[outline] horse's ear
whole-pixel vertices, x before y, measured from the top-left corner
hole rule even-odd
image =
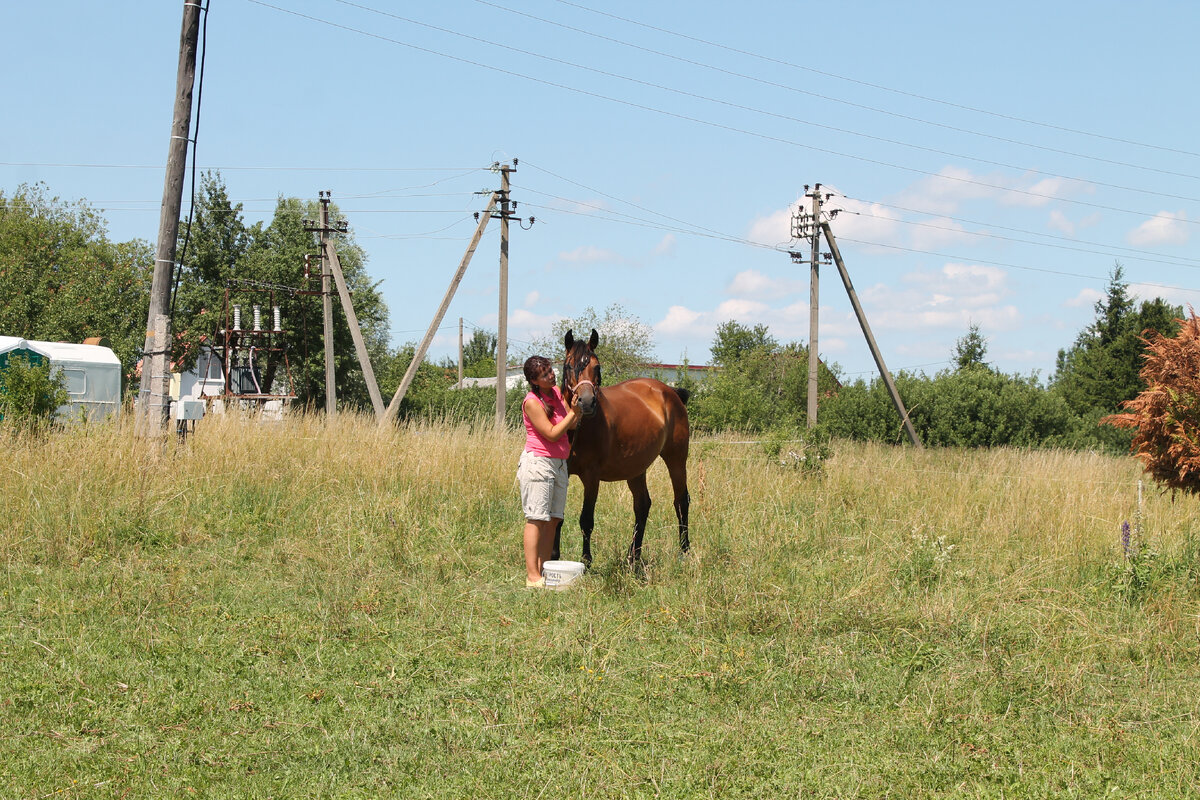
[[[573,330],[569,329],[566,333],[564,339],[564,344],[567,351],[571,350],[574,344]]]
[[[591,330],[591,334],[588,341],[588,346],[590,350],[595,351],[597,346],[598,346],[599,340],[598,332],[594,328]]]

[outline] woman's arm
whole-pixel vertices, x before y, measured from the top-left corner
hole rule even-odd
[[[556,424],[552,424],[542,403],[532,398],[527,398],[524,403],[524,410],[535,430],[540,435],[549,442],[554,442],[558,440],[569,430],[574,428],[578,423],[578,417],[573,406],[568,408],[566,416]]]

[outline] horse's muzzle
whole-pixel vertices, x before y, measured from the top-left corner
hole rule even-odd
[[[574,401],[577,405],[582,416],[586,418],[594,416],[597,412],[599,408],[598,399],[598,393],[593,383],[589,380],[583,380],[578,382],[574,388]]]

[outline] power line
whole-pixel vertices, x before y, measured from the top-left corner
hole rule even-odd
[[[1153,218],[1155,214],[1032,191],[1014,188],[908,166],[820,147],[789,139],[749,130],[602,94],[446,53],[270,4],[262,0],[247,0],[257,5],[352,33],[387,42],[428,54],[586,96],[717,129],[848,159],[969,185],[1046,200],[1052,200],[1146,218]],[[1186,224],[1200,224],[1200,220],[1181,219]]]
[[[892,244],[855,239],[843,236],[837,236],[839,242],[847,242],[945,258],[960,262],[983,264],[1068,277],[1082,278],[1092,281],[1101,281],[1105,279],[1096,276],[989,260],[906,247]],[[1156,288],[1190,292],[1200,292],[1199,288],[1175,286],[1151,282],[1139,281],[1138,284]]]
[[[1200,260],[1173,256],[1164,253],[1137,248],[1128,248],[1117,245],[1075,239],[993,223],[953,216],[933,211],[905,207],[873,200],[868,200],[839,193],[845,199],[905,212],[947,219],[968,224],[985,225],[1003,230],[1051,239],[1124,251],[1133,254],[1148,252],[1156,256],[1180,260],[1179,266],[1185,266],[1188,262],[1200,264]],[[858,213],[842,208],[842,213]],[[876,216],[881,219],[891,219]]]
[[[668,35],[772,63],[924,101],[992,117],[1074,134],[1171,153],[1200,157],[1200,153],[1121,138],[1006,114],[928,96],[834,73],[714,42],[645,23],[566,0],[553,0],[561,4],[644,28],[657,31]]]
[[[440,172],[448,171],[468,173],[478,171],[488,171],[491,167],[409,167],[347,166],[268,166],[228,165],[208,165],[201,167],[201,171],[287,171],[310,172]],[[163,170],[163,164],[121,164],[87,163],[19,162],[0,161],[0,166],[7,167],[67,168],[132,169]]]
[[[504,44],[381,10],[347,0],[335,0],[344,5],[486,45],[628,82],[694,99],[816,128],[948,157],[971,161],[1049,178],[1054,178],[1189,202],[1200,202],[1200,198],[1108,183],[1094,179],[1086,179],[944,150],[803,119],[793,116],[721,99],[593,67]]]
[[[841,213],[883,220],[911,226],[926,228],[957,234],[988,238],[1017,243],[1099,255],[1103,255],[1184,268],[1200,268],[1200,263],[1193,260],[1189,263],[1185,262],[1141,257],[1127,254],[1120,255],[1109,252],[1043,242],[1032,241],[980,231],[974,231],[937,225],[898,218],[886,217],[865,212],[842,209]]]
[[[485,0],[472,0],[477,3],[511,14],[517,15],[587,36],[622,46],[775,88],[896,118],[1001,142],[1083,159],[1177,177],[1200,179],[1199,176],[1075,152],[951,125],[864,104],[749,75],[633,43],[534,15]],[[799,65],[792,65],[800,69],[808,69]]]

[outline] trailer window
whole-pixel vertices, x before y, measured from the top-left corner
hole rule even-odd
[[[67,392],[72,395],[81,395],[85,393],[86,389],[86,373],[84,370],[75,368],[63,368],[62,371]]]

